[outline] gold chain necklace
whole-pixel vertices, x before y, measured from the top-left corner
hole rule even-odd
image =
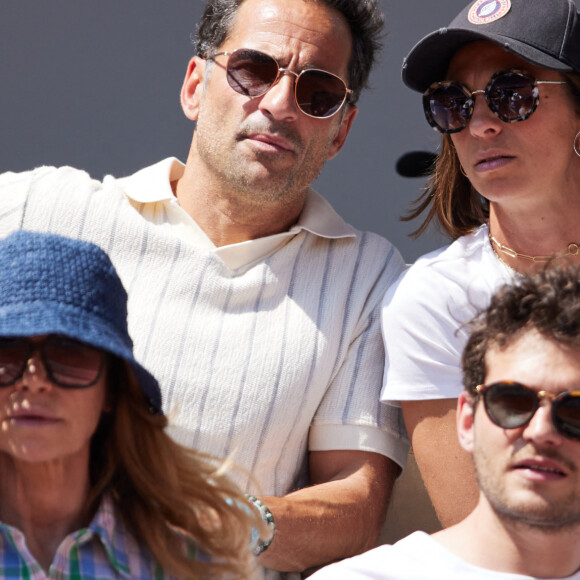
[[[554,257],[543,255],[538,256],[533,256],[520,253],[500,243],[490,232],[489,237],[492,247],[498,258],[502,261],[500,256],[495,251],[495,247],[503,253],[513,258],[522,258],[537,263],[547,262]],[[566,253],[561,255],[580,256],[580,245],[575,243],[568,244]]]
[[[494,254],[504,267],[508,269],[511,272],[518,274],[520,273],[515,267],[507,263],[497,250],[491,240],[491,234],[490,237],[490,246]]]

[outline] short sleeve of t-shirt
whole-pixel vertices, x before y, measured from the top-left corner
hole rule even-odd
[[[497,259],[490,246],[487,226],[481,226],[478,230],[446,247],[420,258],[385,295],[382,312],[382,330],[386,354],[381,400],[392,403],[400,401],[457,398],[462,389],[461,355],[469,333],[468,323],[483,308],[487,307],[494,291],[512,279],[513,272]]]

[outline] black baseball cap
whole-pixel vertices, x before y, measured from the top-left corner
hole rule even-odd
[[[580,71],[580,15],[573,0],[476,0],[464,8],[448,27],[440,29],[426,36],[416,44],[403,62],[402,78],[405,84],[413,90],[424,92],[433,82],[445,80],[451,58],[461,47],[473,41],[486,40],[502,46],[508,51],[535,65],[563,72]]]

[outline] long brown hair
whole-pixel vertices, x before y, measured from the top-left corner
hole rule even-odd
[[[409,212],[402,217],[402,221],[410,221],[418,217],[426,210],[427,214],[422,223],[411,235],[417,237],[424,233],[433,221],[453,240],[468,234],[482,224],[487,222],[489,215],[489,203],[473,187],[468,179],[461,171],[461,165],[454,146],[449,135],[445,134],[442,139],[441,150],[436,161],[432,175],[422,195],[412,203]],[[566,86],[574,102],[577,114],[580,118],[580,74],[574,72],[562,75],[568,83]]]
[[[250,508],[243,495],[224,473],[220,462],[178,444],[165,433],[166,416],[151,414],[144,396],[131,371],[121,361],[113,360],[109,375],[110,411],[105,414],[92,440],[91,457],[91,489],[86,510],[94,513],[105,493],[112,497],[117,511],[136,539],[148,547],[156,563],[167,573],[180,578],[246,578],[251,572],[252,561],[250,549],[251,527],[257,528],[265,539],[268,533],[257,511]],[[198,561],[189,554],[193,545],[211,557],[211,562]]]
[[[401,221],[409,221],[418,217],[426,210],[428,210],[426,217],[420,226],[411,235],[417,237],[424,233],[434,219],[441,229],[454,240],[473,231],[477,227],[486,221],[489,215],[487,201],[478,194],[468,179],[461,171],[461,166],[455,149],[449,135],[443,135],[441,150],[438,156],[433,173],[422,195],[412,203],[409,213],[403,217]]]

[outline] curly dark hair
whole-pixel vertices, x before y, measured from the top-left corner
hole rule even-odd
[[[379,8],[377,0],[309,0],[327,5],[342,14],[350,27],[353,44],[353,48],[348,70],[348,83],[353,92],[349,100],[350,104],[355,104],[360,96],[362,89],[368,86],[368,79],[377,54],[382,47],[382,33],[384,22],[384,16]],[[238,8],[245,0],[208,0],[207,4],[197,29],[197,34],[194,42],[197,54],[204,58],[216,51],[223,44],[232,28]]]
[[[580,348],[580,268],[571,266],[565,267],[550,262],[544,269],[534,276],[521,275],[515,283],[506,285],[495,293],[488,308],[481,312],[471,323],[472,331],[464,349],[462,358],[463,382],[465,389],[473,393],[476,386],[485,382],[486,372],[485,354],[493,347],[501,348],[515,341],[522,333],[534,330],[551,340]]]

